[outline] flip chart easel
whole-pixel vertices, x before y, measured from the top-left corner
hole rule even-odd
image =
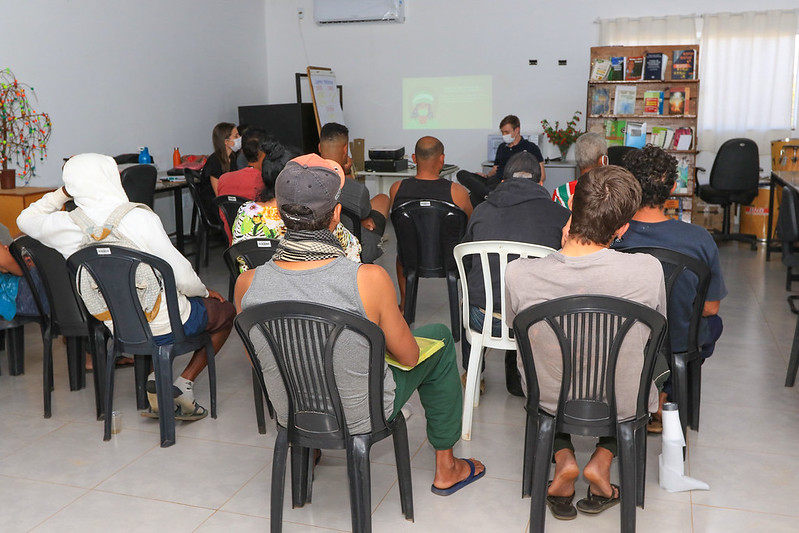
[[[313,102],[316,121],[318,130],[325,124],[329,122],[336,122],[344,125],[344,118],[337,86],[335,74],[330,68],[308,66],[307,71]]]

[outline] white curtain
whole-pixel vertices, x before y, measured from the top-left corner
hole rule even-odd
[[[769,11],[765,12],[730,13],[707,15],[703,17],[700,57],[699,149],[714,151],[727,139],[737,137],[749,137],[757,143],[761,154],[770,154],[770,141],[790,135],[793,91],[795,81],[794,58],[797,29],[797,16],[795,11]]]
[[[673,16],[634,18],[600,19],[600,35],[599,46],[616,45],[625,45],[629,46],[642,45],[669,45],[690,44],[698,42],[696,24],[697,19],[695,15],[687,16]]]

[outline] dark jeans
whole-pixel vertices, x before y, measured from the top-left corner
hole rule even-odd
[[[477,174],[465,170],[461,170],[456,175],[459,182],[470,191],[470,197],[472,205],[475,207],[483,201],[490,192],[487,179]]]

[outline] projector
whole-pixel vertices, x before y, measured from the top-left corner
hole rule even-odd
[[[399,160],[404,158],[405,154],[405,150],[404,146],[380,146],[378,147],[370,148],[368,152],[369,159],[374,160]]]
[[[407,159],[385,160],[378,159],[376,160],[369,160],[365,161],[365,170],[372,172],[401,172],[408,169],[408,163]]]

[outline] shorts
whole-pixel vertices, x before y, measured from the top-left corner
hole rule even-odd
[[[230,326],[235,316],[235,309],[232,303],[226,301],[222,302],[212,298],[188,297],[191,309],[189,317],[183,325],[185,336],[192,336],[204,332],[212,333]],[[156,345],[174,344],[174,335],[171,333],[155,336],[153,339]]]

